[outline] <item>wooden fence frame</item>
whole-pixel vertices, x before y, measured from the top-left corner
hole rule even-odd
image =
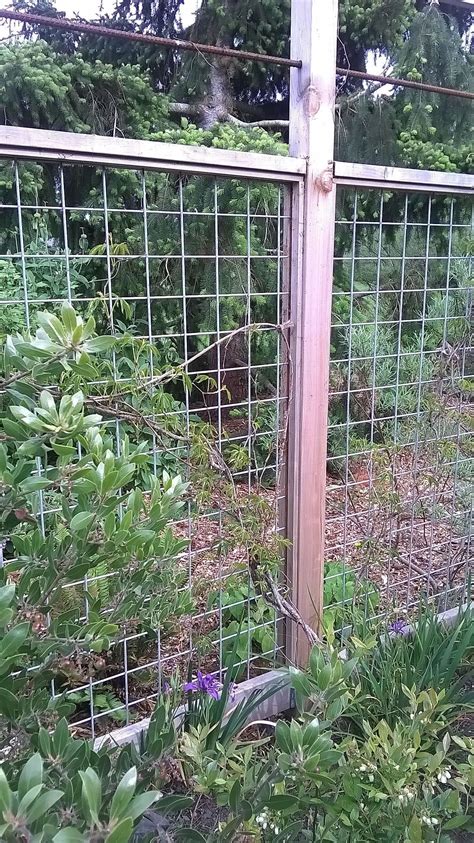
[[[182,172],[215,176],[231,176],[289,183],[302,181],[306,172],[306,161],[302,158],[222,149],[103,136],[4,126],[0,126],[0,158],[31,159],[33,152],[36,159],[41,161],[71,163],[139,169],[155,168],[165,172]]]
[[[293,600],[304,622],[314,629],[320,628],[323,610],[326,476],[331,316],[337,185],[352,185],[366,188],[452,194],[468,194],[474,190],[474,175],[439,172],[333,161],[335,127],[336,60],[338,0],[299,0],[292,3],[291,32],[291,57],[302,59],[302,68],[291,68],[289,131],[290,155],[305,158],[307,163],[303,194],[293,188],[291,267],[292,318],[294,325],[292,351],[295,379],[294,398],[291,410],[288,463],[288,536],[291,542],[287,565]],[[287,630],[286,652],[289,659],[298,664],[305,664],[310,647],[301,629],[293,626]]]
[[[294,384],[290,410],[286,480],[286,522],[290,546],[287,556],[287,574],[293,601],[305,623],[316,629],[321,623],[323,600],[326,470],[330,337],[336,185],[465,194],[474,191],[474,176],[340,162],[333,163],[338,0],[301,0],[292,3],[291,56],[302,60],[302,67],[291,69],[290,102],[290,157],[108,137],[0,126],[0,157],[136,168],[159,168],[166,172],[176,171],[281,182],[290,186],[291,226],[287,239],[290,252],[290,318],[293,324],[290,340]],[[290,661],[304,665],[308,654],[308,640],[295,624],[286,629],[286,655]]]

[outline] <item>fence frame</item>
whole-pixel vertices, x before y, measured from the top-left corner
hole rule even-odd
[[[336,185],[369,188],[378,188],[407,191],[454,194],[468,194],[474,190],[474,175],[414,169],[335,161],[334,166],[334,178]]]
[[[314,20],[314,3],[304,0],[307,5],[305,25],[299,16],[298,28],[306,45],[308,27],[320,28],[309,41],[303,67],[292,71],[298,78],[292,85],[294,95],[291,105],[295,129],[290,138],[290,151],[296,153],[289,157],[89,135],[0,126],[0,159],[37,160],[53,162],[178,172],[281,182],[288,185],[291,222],[287,234],[289,253],[289,276],[286,281],[290,294],[291,327],[290,332],[291,365],[294,377],[289,415],[285,516],[290,544],[287,552],[286,571],[293,602],[304,622],[316,629],[322,616],[323,600],[325,509],[331,308],[336,188],[340,186],[465,195],[474,191],[474,175],[420,170],[332,161],[334,103],[325,64],[307,71],[315,51],[311,44],[322,37],[321,28],[326,30],[325,44],[330,43],[328,30],[336,37],[335,0],[331,0],[333,14],[324,26]],[[287,658],[294,663],[305,664],[308,652],[308,641],[296,624],[287,623],[285,649]],[[300,52],[304,46],[295,39],[293,50]],[[318,85],[325,91],[323,99],[315,93]],[[319,267],[317,283],[313,283],[314,266]]]
[[[306,161],[302,158],[176,144],[94,135],[85,135],[73,133],[5,126],[0,126],[0,158],[32,159],[33,155],[37,160],[60,163],[81,164],[139,169],[158,169],[164,172],[182,172],[215,176],[225,176],[291,183],[302,181],[306,172]]]
[[[290,187],[291,227],[287,234],[290,255],[288,284],[290,292],[292,326],[290,330],[291,364],[295,374],[289,420],[286,489],[287,526],[290,543],[286,561],[292,599],[304,622],[316,629],[322,617],[324,561],[325,507],[331,308],[337,185],[448,194],[468,194],[474,191],[474,176],[470,175],[333,161],[338,0],[301,0],[292,3],[291,36],[291,58],[301,60],[301,67],[292,67],[290,78],[290,153],[288,157],[249,152],[14,127],[0,126],[0,158],[33,159],[51,162],[145,169],[282,182]],[[308,641],[293,623],[286,630],[286,656],[292,661],[303,665],[308,654]]]
[[[293,600],[304,622],[311,628],[318,629],[322,622],[324,562],[326,449],[328,414],[330,325],[336,198],[333,170],[333,154],[335,129],[336,63],[338,0],[326,0],[320,3],[309,0],[291,4],[291,56],[302,60],[302,68],[292,68],[290,74],[290,113],[289,150],[291,156],[305,156],[307,163],[304,196],[294,200],[292,216],[293,229],[291,294],[296,321],[292,353],[297,380],[291,414],[289,445],[288,499],[290,503],[288,523],[291,546],[287,561]],[[287,655],[294,663],[306,664],[310,643],[301,628],[292,627],[287,630]],[[317,266],[317,280],[313,277]]]

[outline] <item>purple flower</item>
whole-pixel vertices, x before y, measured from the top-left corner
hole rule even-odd
[[[389,631],[395,634],[402,634],[405,628],[406,624],[405,620],[399,618],[390,624]]]
[[[183,685],[184,692],[201,692],[205,693],[217,701],[220,695],[221,685],[211,674],[204,674],[198,670],[196,679]]]

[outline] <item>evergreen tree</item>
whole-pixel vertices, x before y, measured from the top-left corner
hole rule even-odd
[[[361,95],[340,112],[337,136],[337,156],[343,159],[441,170],[471,172],[474,163],[472,149],[473,103],[465,99],[408,89],[398,89],[382,96]],[[406,37],[394,56],[392,75],[462,90],[472,90],[474,75],[474,61],[466,46],[456,18],[447,14],[434,2],[430,2],[414,16]]]
[[[239,125],[259,123],[286,136],[285,122],[288,116],[288,72],[284,68],[156,48],[148,45],[95,36],[64,33],[45,28],[39,33],[57,52],[78,53],[92,65],[97,61],[119,69],[128,64],[138,67],[157,92],[169,94],[168,115],[179,123],[183,116],[205,129],[227,122]],[[374,95],[377,86],[348,78],[338,83],[337,157],[345,159],[453,170],[470,168],[473,160],[469,150],[472,105],[464,100],[399,89],[387,95]],[[396,75],[462,89],[472,88],[473,60],[469,52],[469,13],[433,0],[339,0],[338,64],[365,71],[370,54],[377,54]],[[289,51],[290,0],[203,0],[193,25],[183,32],[180,15],[183,0],[118,0],[113,13],[99,18],[102,25],[139,31],[285,56]],[[19,6],[48,14],[56,14],[50,0],[16,0]],[[25,34],[30,37],[35,29],[25,26]]]

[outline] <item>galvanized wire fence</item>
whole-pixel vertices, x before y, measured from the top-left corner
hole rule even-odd
[[[150,467],[155,475],[180,473],[191,485],[184,518],[172,527],[174,534],[186,540],[187,550],[172,562],[177,594],[174,606],[163,606],[163,624],[155,630],[131,630],[112,651],[81,668],[80,660],[70,666],[70,674],[53,679],[52,695],[66,693],[75,704],[74,726],[93,735],[148,714],[157,695],[177,670],[185,680],[190,665],[221,678],[234,646],[241,665],[240,680],[274,664],[282,645],[281,618],[257,591],[248,562],[249,548],[233,529],[236,506],[270,548],[278,534],[284,536],[279,478],[284,462],[288,379],[283,324],[288,315],[288,290],[281,279],[288,276],[288,255],[283,244],[285,188],[276,182],[80,165],[37,163],[5,161],[0,224],[1,334],[36,328],[36,314],[47,309],[56,313],[64,300],[85,316],[93,314],[100,333],[143,342],[142,376],[184,363],[189,382],[186,389],[177,382],[162,398],[154,417],[165,428],[162,438],[148,436]],[[87,621],[87,602],[80,589],[102,593],[105,612],[110,571],[89,571],[85,582],[72,583],[59,600],[60,607],[75,608]],[[38,492],[35,515],[46,533],[59,504],[52,494]],[[112,355],[113,380],[122,386],[130,379],[132,345],[128,355]],[[191,426],[210,441],[212,449],[191,460]],[[106,425],[113,435],[117,454],[125,432],[136,439],[136,433],[119,420]],[[233,512],[224,488],[233,487]]]
[[[280,568],[282,595],[292,594],[287,574],[301,575],[298,553],[287,547],[292,535],[298,467],[286,464],[287,449],[296,433],[292,412],[299,374],[294,337],[300,333],[302,175],[299,169],[267,162],[256,174],[257,154],[220,168],[212,162],[176,165],[167,147],[168,166],[119,160],[128,142],[117,142],[117,157],[97,154],[87,137],[71,136],[69,152],[61,152],[64,136],[56,137],[48,161],[40,140],[16,160],[3,152],[0,174],[0,334],[35,328],[38,311],[56,311],[65,300],[83,315],[93,314],[99,333],[118,336],[122,351],[110,356],[111,377],[120,388],[132,382],[138,367],[142,383],[153,374],[184,365],[186,380],[177,378],[153,397],[150,413],[157,429],[142,430],[149,452],[148,472],[181,476],[190,483],[184,518],[172,525],[173,536],[185,540],[185,551],[163,563],[166,587],[159,625],[130,629],[110,651],[84,663],[79,659],[52,682],[52,695],[67,694],[75,706],[74,727],[93,736],[146,716],[172,675],[199,668],[221,678],[235,647],[243,680],[284,659],[287,621],[266,599],[254,567],[263,561]],[[304,572],[303,582],[312,582],[311,604],[339,629],[355,616],[387,622],[411,611],[424,596],[442,610],[465,598],[471,555],[472,501],[472,213],[469,195],[363,186],[339,185],[336,219],[330,377],[324,594],[318,593],[320,559],[315,545],[314,570]],[[87,590],[99,595],[106,613],[112,573],[101,568],[63,589],[62,606],[87,621]],[[33,505],[42,530],[48,534],[59,504],[53,493],[40,491]],[[127,433],[134,442],[141,437],[122,418],[106,424],[117,454]],[[308,448],[321,431],[304,429]],[[318,296],[319,268],[315,267],[314,295]],[[287,572],[284,567],[285,552],[293,555]],[[7,542],[3,555],[9,561],[13,553]]]
[[[338,186],[333,302],[329,421],[325,605],[330,606],[337,626],[344,622],[345,608],[354,606],[364,617],[402,617],[424,597],[434,601],[440,612],[463,600],[472,554],[472,308],[472,201],[470,197],[395,191]]]

